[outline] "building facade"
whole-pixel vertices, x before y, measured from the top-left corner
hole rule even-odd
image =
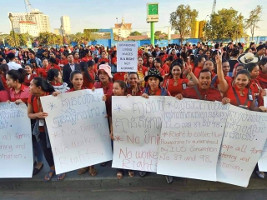
[[[62,33],[67,34],[65,35],[70,35],[71,33],[71,32],[70,17],[68,16],[61,16],[60,21],[61,19],[61,25]]]
[[[132,24],[130,23],[125,23],[123,18],[122,21],[120,24],[115,24],[115,27],[113,29],[113,33],[117,35],[122,38],[128,38],[126,37],[130,36],[130,34],[132,30]]]
[[[38,36],[40,33],[45,32],[50,32],[51,28],[50,27],[50,23],[49,16],[44,14],[37,9],[35,9],[28,13],[11,13],[13,17],[13,23],[14,31],[17,33],[28,33],[33,36]]]

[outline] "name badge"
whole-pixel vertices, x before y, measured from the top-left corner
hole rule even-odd
[[[253,101],[253,96],[251,95],[249,95],[249,100],[252,101]]]
[[[39,126],[44,126],[45,123],[44,119],[39,119]]]
[[[182,86],[183,89],[186,89],[187,87],[186,83],[183,83]]]

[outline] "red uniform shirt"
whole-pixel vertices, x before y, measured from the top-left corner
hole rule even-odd
[[[163,71],[164,69],[165,74],[169,74],[170,70],[169,66],[167,66],[169,65],[165,63],[162,67]]]
[[[86,56],[82,58],[83,63],[84,62],[87,62],[93,59],[93,57],[91,56]]]
[[[48,69],[46,68],[37,68],[36,72],[38,76],[39,76],[45,79],[47,78],[47,73]]]
[[[246,106],[248,106],[249,109],[253,101],[252,99],[249,99],[249,89],[247,88],[245,88],[243,92],[244,94],[244,96],[242,96],[240,95],[240,91],[237,86],[233,86],[233,87],[230,86],[226,94],[226,97],[230,99],[230,102],[232,105],[239,106],[237,101],[238,101],[236,97],[235,96],[233,88],[235,89],[236,93],[241,104],[241,105]],[[253,99],[254,99],[253,96],[254,96],[252,91],[251,94]],[[248,101],[246,100],[248,99]],[[247,101],[247,104],[246,102]]]
[[[178,79],[177,84],[178,85],[174,86],[175,80],[173,79],[168,79],[164,81],[163,87],[164,87],[168,90],[171,96],[175,96],[180,93],[182,93],[184,87],[185,89],[189,81],[188,79]]]
[[[0,102],[5,102],[9,100],[9,95],[7,91],[5,90],[1,90],[0,93]]]
[[[215,89],[211,88],[207,89],[208,90],[203,90],[201,89],[197,86],[189,88],[188,88],[184,90],[183,91],[182,93],[183,97],[188,98],[203,100],[214,101],[221,101],[222,99],[222,97],[219,91]],[[197,88],[200,94],[200,96],[198,95],[196,89],[194,89]]]
[[[48,71],[51,69],[56,69],[60,71],[61,71],[61,69],[58,65],[54,64],[55,65],[48,65],[47,70]]]
[[[260,84],[263,89],[267,89],[267,74],[262,73],[262,71],[260,71],[260,73],[258,77],[257,76],[257,80],[258,80]]]
[[[91,76],[92,81],[89,81],[87,77],[86,77],[84,73],[83,76],[83,87],[88,89],[92,89],[94,87],[95,73],[93,70],[89,72],[90,78]]]
[[[4,75],[0,75],[1,77],[2,82],[5,89],[8,89],[8,87],[6,83],[6,77]]]
[[[126,73],[124,72],[118,72],[114,74],[113,79],[115,81],[119,80],[124,81],[124,77]]]
[[[194,70],[194,74],[198,79],[200,72],[203,68],[198,66],[198,68],[197,66]]]
[[[99,59],[98,63],[105,62],[105,63],[109,63],[109,59],[107,58],[103,58]]]
[[[32,79],[38,76],[37,74],[32,74],[30,75],[26,75],[25,79],[24,80],[24,85],[29,86],[30,86],[30,83]]]
[[[148,70],[148,68],[144,66],[138,66],[138,71],[143,73],[144,76],[145,74]]]
[[[141,96],[143,93],[144,88],[140,87],[138,87],[137,91],[133,91],[133,88],[129,87],[128,89],[127,87],[127,94],[129,94],[133,96]]]
[[[9,94],[10,96],[10,100],[11,102],[15,102],[16,100],[20,99],[25,103],[27,103],[29,96],[30,96],[29,87],[26,86],[22,84],[21,83],[21,87],[19,92],[17,93],[14,92],[16,91],[12,88],[10,88]]]

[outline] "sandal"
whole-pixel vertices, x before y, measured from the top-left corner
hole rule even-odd
[[[50,181],[55,174],[55,170],[51,169],[50,169],[48,173],[45,175],[44,180],[44,181],[48,182],[46,181]]]
[[[57,181],[60,181],[64,179],[66,175],[67,174],[63,173],[58,175],[57,176]]]
[[[97,174],[97,170],[93,167],[95,166],[90,166],[89,169],[89,174],[92,176],[96,176]]]
[[[128,171],[129,178],[130,177],[134,177],[134,171]]]
[[[117,171],[117,179],[119,179],[119,180],[123,178],[123,174],[120,170],[118,173]]]
[[[34,167],[33,174],[33,176],[38,174],[42,169],[44,165],[42,164],[40,168]]]
[[[82,168],[78,170],[78,175],[81,175],[87,172],[89,168],[87,167],[83,168]]]

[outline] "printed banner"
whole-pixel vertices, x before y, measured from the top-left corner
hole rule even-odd
[[[220,102],[212,102],[189,99],[177,100],[176,98],[168,97],[167,96],[164,107],[164,114],[162,120],[162,127],[159,148],[159,156],[157,173],[172,176],[182,177],[206,180],[216,181],[216,169],[218,157],[220,151],[220,147],[223,136],[225,123],[227,118],[228,105],[224,105]]]
[[[225,128],[225,132],[223,140],[217,168],[217,180],[221,182],[227,183],[244,187],[247,187],[249,182],[250,177],[260,157],[267,137],[266,133],[267,127],[267,117],[266,113],[255,112],[247,110],[234,106],[230,105],[229,109],[229,113],[226,124]]]
[[[95,91],[89,90],[84,90],[61,94],[56,97],[50,96],[41,97],[41,100],[44,112],[48,112],[48,117],[46,118],[46,122],[53,153],[56,171],[57,174],[63,173],[81,168],[108,161],[112,159],[111,140],[109,134],[108,122],[106,116],[106,111],[105,104],[102,100],[103,94],[103,89],[96,89]]]
[[[131,42],[128,41],[124,42],[118,42],[117,45],[117,71],[120,72],[137,72],[137,64],[138,66],[137,58],[138,46],[137,42]]]
[[[23,103],[17,105],[14,103],[0,103],[0,178],[31,178],[33,171],[33,160],[32,139],[31,122],[27,115],[27,106]]]
[[[128,97],[112,97],[112,118],[114,141],[113,163],[111,167],[118,168],[152,172],[156,172],[157,168],[158,152],[158,144],[160,137],[160,133],[162,124],[161,119],[161,115],[163,112],[164,97],[150,97],[146,99],[142,97],[135,97],[132,96]]]

